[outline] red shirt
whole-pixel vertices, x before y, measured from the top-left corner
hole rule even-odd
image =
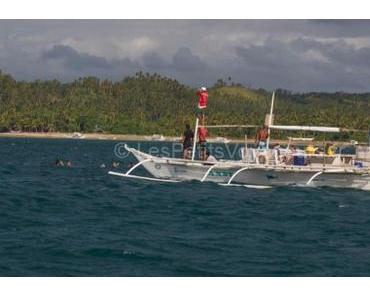
[[[204,127],[199,127],[198,130],[199,142],[204,142],[206,141],[206,137],[208,137],[208,130]]]
[[[208,99],[208,91],[199,91],[197,92],[198,98],[198,107],[202,109],[207,107]]]

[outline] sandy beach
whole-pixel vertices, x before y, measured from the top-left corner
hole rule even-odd
[[[151,139],[152,135],[121,134],[99,133],[85,133],[81,134],[77,133],[57,132],[7,132],[5,133],[0,133],[0,137],[17,138],[33,138],[56,139],[74,139],[97,140],[105,140],[130,141],[156,141]],[[164,136],[166,142],[181,142],[181,138],[177,136]],[[245,142],[244,138],[236,139],[227,138],[232,143],[243,143]],[[213,138],[209,138],[207,142],[220,142]],[[247,143],[254,143],[254,139],[249,139]]]
[[[117,134],[95,133],[85,133],[81,134],[62,132],[8,132],[6,133],[0,133],[0,137],[23,138],[34,138],[57,139],[76,139],[99,140],[103,140],[136,141],[146,141],[145,135],[133,135]]]
[[[156,141],[151,139],[152,135],[121,134],[99,133],[85,133],[81,134],[77,133],[57,132],[7,132],[5,133],[0,133],[0,137],[19,138],[33,138],[56,139],[74,139],[97,140],[105,140],[130,141]],[[182,138],[174,136],[164,136],[166,142],[180,142]],[[228,139],[233,143],[244,143],[244,138],[242,139]],[[210,137],[209,142],[215,142],[215,140]],[[254,142],[251,138],[248,143]]]
[[[0,133],[0,137],[7,138],[33,138],[56,139],[69,139],[92,140],[97,140],[120,141],[156,141],[151,139],[151,135],[120,134],[100,133],[85,133],[81,134],[77,133],[57,132],[7,132],[5,133]],[[165,142],[181,142],[180,138],[175,136],[165,136]],[[230,143],[246,143],[244,138],[235,139],[237,138],[228,138],[230,141]],[[279,143],[280,144],[287,144],[289,140],[280,140],[274,139],[270,141],[273,144]],[[209,138],[207,142],[213,143],[220,142],[215,138]],[[336,142],[337,144],[342,145],[349,145],[351,142]],[[250,144],[255,143],[255,139],[249,139],[246,141]],[[315,144],[323,144],[323,141],[314,141]],[[301,143],[298,141],[291,141],[292,144]]]

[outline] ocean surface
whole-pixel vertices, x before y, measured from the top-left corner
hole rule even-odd
[[[116,141],[19,139],[0,138],[0,276],[370,276],[370,192],[323,188],[277,188],[261,190],[232,187],[228,188],[209,183],[190,182],[175,184],[166,184],[135,180],[130,180],[108,175],[113,161],[120,162],[119,169],[125,172],[133,160],[131,156],[122,159],[124,152],[117,156]],[[170,145],[165,143],[130,143],[147,151],[154,146],[161,148]],[[72,168],[55,167],[56,158],[72,161]]]

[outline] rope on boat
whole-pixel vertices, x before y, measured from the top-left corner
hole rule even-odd
[[[200,125],[197,127],[212,128],[255,128],[260,126],[254,125],[206,125],[202,126]]]

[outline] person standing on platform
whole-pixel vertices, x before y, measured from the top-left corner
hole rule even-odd
[[[200,151],[200,159],[204,161],[206,158],[206,153],[205,155],[206,149],[206,140],[209,134],[207,128],[203,126],[202,126],[198,128],[198,135]]]
[[[183,158],[185,159],[189,159],[191,158],[191,154],[190,154],[192,147],[194,139],[194,132],[190,129],[190,125],[188,124],[186,124],[186,128],[184,132],[182,142],[183,140]]]
[[[257,148],[260,149],[266,149],[267,147],[267,140],[269,136],[268,129],[267,125],[265,125],[257,132],[256,139]]]
[[[197,112],[196,112],[198,117],[201,121],[201,125],[204,126],[205,124],[206,110],[208,102],[208,92],[206,88],[207,87],[201,87],[197,92],[198,97],[198,101]]]

